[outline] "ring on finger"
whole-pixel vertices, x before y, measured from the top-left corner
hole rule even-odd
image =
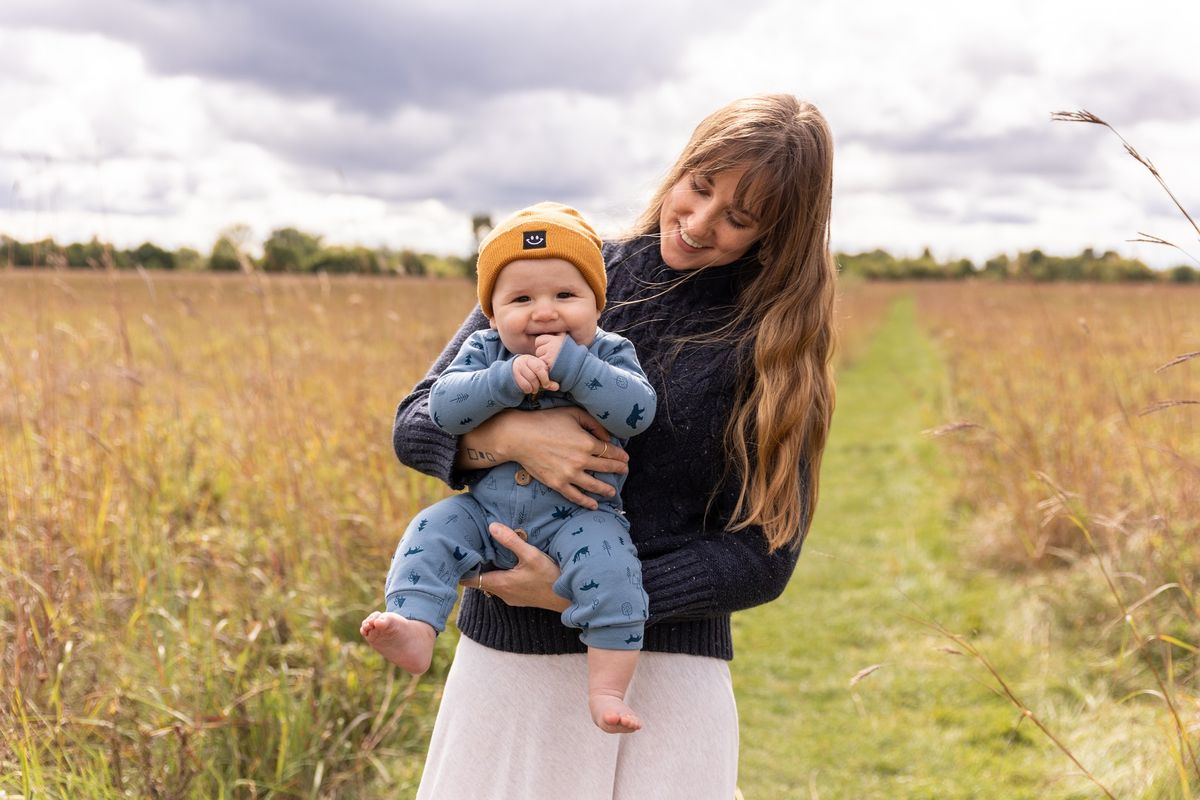
[[[488,597],[492,597],[492,594],[483,588],[482,583],[482,570],[478,576],[477,585],[477,589],[482,592]]]
[[[595,456],[598,458],[603,458],[607,452],[609,447],[609,443],[605,441],[602,451]]]

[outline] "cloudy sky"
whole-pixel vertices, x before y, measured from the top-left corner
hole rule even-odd
[[[829,119],[837,140],[833,244],[848,253],[882,246],[896,253],[976,258],[1033,247],[1068,255],[1088,246],[1117,250],[1160,267],[1187,261],[1177,250],[1125,241],[1143,231],[1171,239],[1200,256],[1196,235],[1147,172],[1123,152],[1119,140],[1101,127],[1049,121],[1052,111],[1086,108],[1107,120],[1158,167],[1187,208],[1200,212],[1200,2],[1156,2],[1136,12],[1126,3],[1038,0],[989,3],[771,0],[607,0],[603,2],[316,0],[2,0],[0,21],[0,232],[26,239],[87,240],[94,235],[126,247],[146,241],[208,250],[220,229],[242,222],[260,239],[288,224],[320,234],[328,241],[466,254],[473,212],[500,216],[533,201],[555,199],[578,206],[610,234],[629,223],[702,116],[735,97],[780,90],[815,102]]]

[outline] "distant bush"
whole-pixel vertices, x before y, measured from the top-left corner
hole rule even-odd
[[[1173,282],[1180,283],[1191,283],[1200,282],[1200,271],[1188,265],[1180,265],[1168,271],[1168,279]]]
[[[378,274],[382,272],[380,257],[376,252],[364,247],[332,247],[320,250],[312,260],[309,267],[310,271],[322,271],[332,273],[347,273]]]

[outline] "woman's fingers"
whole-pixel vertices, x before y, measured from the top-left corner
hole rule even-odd
[[[610,444],[606,451],[601,445],[600,452],[593,456],[588,468],[591,472],[625,474],[628,470],[629,457],[626,451],[614,444]]]
[[[553,591],[553,585],[560,575],[559,567],[546,554],[524,541],[508,526],[495,521],[489,527],[489,531],[497,542],[512,551],[519,561],[512,569],[496,570],[484,573],[480,579],[483,590],[498,597],[510,606],[532,606],[560,612],[566,609],[569,603]]]
[[[589,434],[578,438],[572,445],[576,449],[564,448],[560,455],[564,460],[561,474],[550,476],[550,481],[542,481],[575,504],[593,510],[598,509],[598,502],[589,495],[595,494],[605,498],[616,495],[615,488],[592,473],[610,473],[625,474],[628,470],[628,456],[623,449],[609,443],[607,433],[603,441],[593,438]],[[581,451],[586,447],[586,455]],[[584,414],[589,420],[591,415]]]
[[[518,562],[524,562],[537,555],[542,553],[519,537],[513,529],[499,522],[494,522],[489,525],[489,531],[494,539],[512,552],[518,558]]]
[[[610,484],[606,483],[599,478],[587,472],[580,477],[575,477],[573,485],[578,489],[584,492],[597,494],[603,497],[610,497],[615,496],[616,491]],[[603,470],[592,470],[599,472]],[[590,467],[587,469],[594,469]]]
[[[596,439],[603,443],[607,443],[610,438],[610,434],[593,416],[582,409],[576,408],[576,419],[580,426]]]
[[[567,484],[555,490],[573,504],[593,511],[598,508],[598,502],[592,498],[583,493],[583,490],[573,484]]]

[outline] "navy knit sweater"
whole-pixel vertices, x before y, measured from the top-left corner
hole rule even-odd
[[[648,237],[604,246],[608,275],[608,301],[600,326],[633,340],[642,365],[659,397],[658,416],[647,431],[628,442],[629,472],[622,495],[633,538],[643,565],[643,586],[651,601],[643,649],[732,659],[730,612],[769,602],[782,592],[794,569],[800,549],[788,546],[770,555],[760,528],[725,532],[737,495],[738,481],[723,478],[724,460],[723,431],[737,393],[738,354],[731,345],[686,343],[681,349],[673,345],[679,338],[709,333],[731,318],[736,293],[759,268],[753,253],[733,264],[692,273],[677,273],[662,263],[656,238]],[[458,439],[435,427],[428,413],[429,388],[472,332],[488,325],[477,306],[426,376],[398,406],[393,434],[394,451],[405,464],[460,488],[474,477],[454,470]],[[460,632],[485,646],[516,653],[551,654],[583,652],[577,631],[564,626],[557,613],[541,609],[515,608],[471,588],[465,592],[458,620]]]

